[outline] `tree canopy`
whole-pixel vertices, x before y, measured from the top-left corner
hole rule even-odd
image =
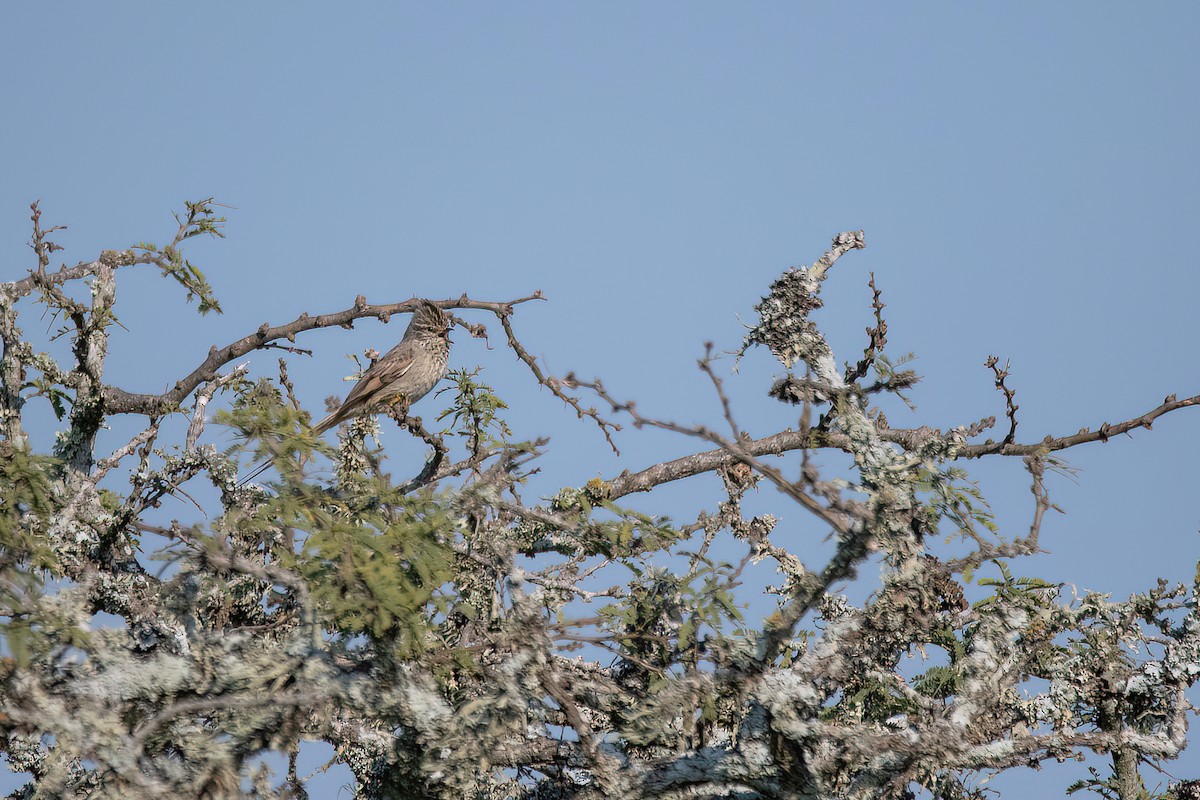
[[[989,358],[1004,415],[949,420],[944,427],[894,428],[878,405],[882,397],[917,402],[919,375],[889,350],[885,305],[874,275],[865,346],[850,359],[834,351],[811,315],[841,259],[866,246],[863,232],[842,232],[812,265],[788,270],[766,289],[738,352],[765,347],[781,365],[760,401],[794,409],[794,424],[756,439],[737,420],[755,409],[735,408],[712,344],[699,362],[723,415],[697,427],[649,415],[596,379],[553,375],[517,335],[511,320],[541,293],[509,299],[432,298],[463,331],[502,342],[548,391],[614,450],[621,425],[665,430],[692,440],[695,451],[533,497],[527,489],[548,441],[516,439],[505,421],[506,406],[480,368],[453,362],[440,416],[361,417],[342,427],[336,446],[310,429],[323,410],[302,409],[287,370],[308,331],[412,312],[418,298],[353,306],[253,330],[182,369],[158,395],[109,384],[104,374],[122,274],[141,267],[160,270],[202,314],[222,310],[203,272],[184,256],[190,238],[222,235],[221,206],[210,200],[187,203],[168,244],[141,243],[68,266],[51,267],[58,246],[33,205],[33,268],[0,287],[0,629],[0,746],[13,768],[32,777],[13,797],[308,797],[297,756],[303,741],[329,742],[362,798],[984,798],[987,777],[1014,768],[1097,753],[1107,765],[1073,787],[1113,798],[1196,797],[1197,783],[1147,788],[1141,769],[1175,758],[1187,743],[1188,690],[1200,673],[1198,587],[1160,583],[1124,600],[1074,591],[1034,576],[1043,520],[1054,507],[1044,480],[1070,448],[1149,428],[1158,417],[1200,401],[1172,396],[1128,420],[1028,442],[1018,435],[1019,409],[1005,364]],[[976,459],[1017,459],[1027,471],[1032,498],[1028,528],[1001,530],[969,468]],[[660,486],[715,475],[723,488],[700,507],[648,513]],[[394,422],[429,451],[417,473],[393,476],[376,434]],[[116,418],[137,419],[137,432],[121,447],[98,453],[97,434]],[[771,570],[767,615],[750,614],[750,571]],[[53,319],[65,355],[21,330],[24,317]],[[239,359],[260,350],[280,351],[278,374],[254,376]],[[200,521],[164,518],[159,505],[170,495],[196,505]],[[26,422],[31,409],[49,407],[62,427],[51,435]],[[287,755],[290,769],[278,776],[254,761],[266,751]],[[274,467],[261,482],[239,483],[239,473],[264,458]],[[833,556],[816,562],[806,544],[830,536]],[[846,471],[824,475],[817,454],[842,456]],[[217,447],[213,430],[235,432],[233,447]]]

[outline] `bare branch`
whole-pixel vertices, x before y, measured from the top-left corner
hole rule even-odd
[[[887,340],[887,324],[883,317],[883,309],[887,306],[882,301],[882,292],[877,287],[875,281],[875,273],[871,271],[868,285],[872,291],[872,308],[876,324],[865,329],[869,340],[861,358],[854,368],[847,370],[845,379],[847,383],[855,383],[865,377],[870,368],[875,362],[876,356],[882,353],[886,346]]]
[[[191,421],[185,439],[184,450],[194,450],[199,438],[203,431],[206,421],[205,410],[215,393],[228,384],[245,376],[249,368],[249,363],[239,365],[228,373],[205,383],[197,392]]]
[[[1200,394],[1180,400],[1173,394],[1165,398],[1161,405],[1139,416],[1116,424],[1102,423],[1096,431],[1084,428],[1074,435],[1058,437],[1047,435],[1041,442],[1028,444],[986,442],[982,444],[964,446],[957,452],[961,458],[977,458],[988,455],[1018,456],[1022,457],[1058,451],[1097,441],[1106,442],[1112,437],[1141,428],[1151,429],[1154,421],[1166,413],[1200,404]]]
[[[1105,441],[1113,436],[1143,427],[1150,430],[1156,418],[1172,411],[1200,404],[1200,394],[1179,401],[1172,394],[1158,407],[1142,415],[1114,425],[1106,423],[1095,432],[1085,428],[1075,435],[1059,437],[1048,436],[1039,443],[1021,444],[987,443],[961,446],[956,451],[957,458],[979,458],[991,455],[1025,457],[1058,451],[1097,441]],[[633,473],[626,472],[607,481],[611,488],[610,496],[614,499],[633,493],[649,491],[660,485],[728,467],[739,459],[723,449],[702,452],[655,464]],[[784,431],[757,439],[746,440],[742,446],[749,455],[760,457],[807,449],[836,449],[848,452],[849,443],[845,435],[838,432],[815,429],[807,433],[799,431]],[[910,450],[917,449],[939,433],[927,428],[907,429],[889,428],[879,433],[882,439]],[[972,429],[981,432],[993,421],[989,418]]]
[[[562,386],[569,384],[569,378],[565,381],[544,374],[537,361],[520,343],[514,332],[508,315],[499,315],[507,337],[509,345],[517,355],[529,368],[539,383],[545,386],[556,396],[576,411],[578,418],[589,417],[593,419],[615,454],[621,454],[610,434],[621,429],[619,425],[603,419],[594,407],[584,409],[578,399],[562,391]]]
[[[1010,422],[1010,428],[1004,439],[1002,444],[1011,444],[1015,439],[1015,433],[1018,425],[1016,413],[1019,407],[1015,402],[1015,390],[1010,389],[1007,385],[1006,380],[1010,373],[1010,365],[1008,361],[1002,369],[998,365],[999,358],[993,355],[987,358],[984,365],[992,370],[995,376],[995,384],[997,389],[1003,393],[1005,399],[1006,415]]]
[[[146,394],[130,392],[111,386],[105,388],[106,411],[111,414],[155,414],[174,410],[193,391],[201,384],[214,378],[219,368],[251,352],[279,340],[294,341],[297,334],[312,330],[333,327],[352,328],[355,321],[365,318],[375,318],[387,323],[394,314],[412,312],[420,301],[416,298],[396,303],[377,305],[368,304],[363,296],[359,296],[352,307],[336,312],[313,316],[306,313],[288,323],[276,326],[265,323],[254,332],[220,348],[212,347],[207,358],[169,390],[161,394]],[[471,300],[465,296],[454,300],[435,301],[443,308],[461,308],[491,311],[499,316],[514,304],[538,298],[535,296],[505,303]]]
[[[625,412],[633,418],[635,428],[652,427],[706,440],[718,445],[728,459],[719,466],[727,466],[739,462],[747,464],[771,481],[778,489],[824,521],[836,531],[846,533],[850,526],[843,510],[829,509],[804,492],[800,485],[789,480],[778,470],[762,462],[740,441],[727,439],[702,426],[690,427],[642,416],[633,403],[616,402],[599,381],[586,382],[569,375],[566,380],[569,385],[590,389],[611,405],[614,413]],[[618,477],[609,493],[609,498],[613,499],[634,490],[620,484]]]
[[[108,456],[98,461],[91,477],[92,484],[96,484],[123,459],[134,453],[137,449],[153,442],[157,437],[161,420],[155,417],[146,429],[133,437],[128,443],[114,451]]]

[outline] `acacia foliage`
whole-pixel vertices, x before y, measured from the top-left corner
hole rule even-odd
[[[1200,672],[1198,587],[1159,584],[1124,601],[1071,593],[1018,571],[1037,550],[1043,515],[1052,507],[1043,480],[1058,451],[1140,427],[1199,398],[1175,399],[1127,422],[1027,444],[1016,441],[1017,410],[1006,369],[988,360],[1005,405],[1006,435],[982,440],[996,418],[938,428],[893,429],[879,408],[880,397],[912,395],[918,376],[888,354],[884,304],[872,278],[874,317],[861,358],[841,365],[814,320],[823,282],[842,256],[865,245],[861,232],[841,234],[816,263],[785,272],[762,299],[742,349],[766,347],[783,367],[761,402],[794,405],[795,425],[758,439],[743,431],[710,356],[700,362],[725,410],[719,430],[648,417],[595,381],[550,376],[513,332],[517,301],[446,300],[442,307],[497,317],[508,345],[539,381],[608,438],[625,422],[675,431],[699,442],[695,454],[560,490],[548,500],[525,497],[545,441],[518,441],[505,422],[505,405],[476,368],[453,373],[445,411],[431,427],[407,417],[395,421],[430,448],[419,474],[395,479],[374,436],[385,421],[361,418],[345,426],[337,447],[314,436],[281,359],[279,376],[253,378],[234,360],[261,348],[299,355],[298,333],[407,311],[412,301],[350,309],[259,329],[211,354],[160,396],[107,385],[103,377],[121,270],[155,265],[206,312],[221,309],[203,273],[182,256],[187,239],[222,232],[215,203],[189,203],[169,246],[145,244],[51,271],[54,242],[34,206],[34,269],[0,288],[0,635],[0,749],[29,782],[12,797],[307,797],[297,757],[302,741],[328,741],[362,798],[982,797],[983,778],[1008,769],[1095,752],[1109,764],[1073,788],[1121,798],[1149,797],[1138,767],[1175,757],[1187,742],[1187,691]],[[982,457],[1023,459],[1034,497],[1033,525],[1015,535],[999,529],[964,465]],[[721,490],[680,522],[631,509],[627,498],[701,475],[719,476]],[[20,330],[22,314],[50,314],[70,351],[54,355]],[[766,617],[748,615],[745,575],[754,568],[775,570]],[[100,428],[118,417],[141,421],[129,443],[97,453]],[[163,518],[159,502],[172,494],[204,507],[202,522]],[[850,474],[825,478],[810,457],[821,450],[847,454]],[[270,457],[275,476],[264,484],[238,484],[239,467]],[[870,570],[879,587],[859,604],[838,591]],[[254,760],[268,750],[289,756],[287,774],[275,775]],[[815,563],[807,544],[830,534],[836,546],[827,563]],[[52,438],[26,420],[45,407],[61,422]],[[778,504],[779,513],[750,513],[750,496]],[[212,430],[237,432],[237,445],[218,450]],[[474,335],[488,335],[482,323],[454,318]],[[926,666],[915,674],[903,664],[916,653]],[[1186,782],[1167,791],[1181,798],[1196,787]],[[607,411],[585,406],[590,391]]]

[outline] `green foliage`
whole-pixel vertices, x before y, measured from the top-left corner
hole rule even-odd
[[[39,649],[46,634],[45,617],[37,602],[42,586],[41,575],[56,574],[58,563],[44,532],[58,506],[50,476],[57,465],[54,459],[36,455],[9,442],[0,442],[0,618],[0,632],[9,652],[19,665],[28,663],[32,651]]]
[[[23,388],[36,388],[35,396],[41,396],[48,399],[57,420],[61,421],[66,413],[65,403],[73,402],[72,396],[61,389],[54,383],[43,376],[26,383]]]
[[[196,267],[189,261],[183,258],[179,251],[171,247],[165,247],[163,253],[165,261],[161,266],[164,277],[171,277],[188,291],[186,297],[188,302],[198,299],[198,311],[203,315],[213,311],[222,313],[219,303],[203,272]]]
[[[1195,593],[1164,586],[1119,604],[1100,594],[1059,605],[1059,587],[1037,578],[1016,578],[1005,561],[980,587],[993,593],[967,610],[957,576],[995,552],[996,523],[982,493],[954,463],[961,437],[923,428],[919,447],[901,444],[869,402],[881,390],[901,394],[917,380],[884,357],[881,308],[868,350],[806,445],[845,450],[858,476],[822,479],[810,451],[800,458],[799,489],[826,509],[819,526],[835,528],[832,558],[822,567],[804,522],[778,529],[774,513],[749,518],[742,506],[763,465],[729,443],[722,492],[685,511],[691,525],[617,505],[618,495],[647,488],[623,474],[558,489],[544,502],[523,497],[542,443],[513,443],[502,401],[474,368],[451,372],[453,398],[436,435],[406,424],[434,453],[400,485],[385,475],[376,419],[356,418],[338,450],[314,434],[282,364],[278,381],[247,382],[239,369],[208,384],[233,392],[232,405],[214,416],[238,437],[225,456],[190,434],[185,447],[164,446],[163,408],[150,408],[148,425],[118,450],[96,455],[96,432],[124,395],[97,384],[116,267],[152,264],[183,286],[204,312],[220,310],[204,275],[181,255],[185,239],[222,233],[211,201],[189,203],[172,243],[109,252],[69,274],[90,274],[96,309],[72,299],[61,279],[26,282],[75,341],[76,365],[64,368],[7,327],[9,435],[19,439],[20,391],[47,398],[57,417],[69,420],[63,465],[0,442],[0,638],[0,743],[13,766],[37,776],[27,794],[87,793],[84,770],[116,797],[223,796],[251,787],[257,797],[304,796],[294,765],[288,788],[249,765],[266,750],[297,752],[301,740],[328,740],[364,796],[682,796],[689,793],[901,797],[921,787],[938,800],[979,798],[961,779],[975,771],[1073,754],[1072,731],[1141,732],[1169,755],[1182,686],[1195,680]],[[760,337],[783,361],[837,362],[806,312],[820,305],[812,281],[792,270],[774,288]],[[765,620],[745,620],[743,604],[772,564],[785,581],[765,588],[777,610]],[[279,475],[268,487],[235,485],[237,464],[249,455],[268,460]],[[882,587],[855,604],[843,593],[861,570],[878,566]],[[949,656],[910,680],[900,661],[932,644]],[[971,557],[936,558],[940,524],[976,549]],[[642,418],[595,383],[592,388],[639,426],[681,427]],[[83,630],[97,610],[120,617],[127,626]],[[680,477],[666,461],[643,471],[654,485]],[[1022,739],[1051,726],[1067,746]],[[971,719],[961,738],[945,735],[960,709]],[[182,522],[160,500],[191,500]],[[732,545],[745,555],[736,565],[713,559]],[[1093,739],[1091,750],[1118,750],[1122,740]],[[1095,777],[1084,788],[1112,793],[1117,785]],[[219,511],[207,486],[189,495],[200,476],[219,491]],[[336,458],[334,478],[311,468]],[[147,560],[174,561],[162,573],[147,569]],[[684,461],[711,470],[711,455]],[[46,574],[63,578],[42,594]],[[876,385],[859,383],[872,368]]]
[[[996,534],[999,530],[989,505],[975,482],[970,480],[967,472],[963,469],[951,466],[942,466],[934,470],[922,469],[917,490],[928,497],[925,501],[928,512],[935,521],[946,520],[955,527],[960,537],[979,539],[976,525],[980,525],[991,534]]]
[[[307,581],[315,603],[330,626],[349,637],[362,633],[377,639],[394,638],[400,657],[411,657],[425,648],[426,618],[423,612],[438,588],[451,578],[451,551],[444,541],[454,533],[454,526],[443,509],[444,498],[411,499],[398,496],[389,487],[377,482],[365,492],[379,501],[371,511],[359,507],[351,517],[346,507],[323,509],[313,503],[311,497],[295,503],[289,497],[270,507],[286,515],[288,526],[301,533],[298,552],[283,561]]]
[[[650,679],[643,700],[637,706],[622,710],[620,734],[625,741],[638,746],[677,744],[681,737],[691,733],[687,728],[700,728],[712,725],[719,720],[721,698],[716,687],[703,674],[692,671],[680,677],[657,676]]]
[[[185,240],[202,235],[224,238],[223,227],[227,218],[218,215],[213,207],[218,205],[210,198],[202,201],[185,201],[186,214],[174,216],[181,227],[174,242],[161,248],[149,242],[140,242],[131,249],[130,253],[138,251],[155,256],[154,263],[160,268],[163,276],[171,278],[188,291],[186,297],[188,302],[198,299],[198,311],[203,315],[212,311],[222,313],[219,303],[204,273],[183,257],[178,247]]]
[[[678,540],[679,534],[667,518],[655,517],[631,509],[620,507],[604,499],[599,503],[601,507],[612,514],[615,518],[594,521],[588,529],[587,541],[594,549],[589,548],[587,552],[597,553],[610,558],[627,558],[640,554],[661,550]],[[592,511],[584,500],[586,513]]]
[[[917,708],[911,700],[897,693],[895,686],[874,676],[869,676],[847,685],[844,695],[838,703],[821,710],[820,717],[828,721],[867,720],[880,723],[897,714],[914,712]]]
[[[562,550],[589,555],[599,555],[615,559],[629,558],[665,549],[680,539],[680,534],[667,517],[650,515],[617,505],[607,499],[608,485],[602,480],[592,479],[582,489],[564,488],[551,500],[550,508],[565,522],[575,522],[562,546]],[[525,535],[534,540],[555,527],[548,523],[534,522],[523,527]]]
[[[930,668],[913,680],[913,687],[921,693],[931,697],[946,698],[958,693],[960,679],[958,670],[951,666],[939,665]]]
[[[920,381],[920,377],[915,371],[906,369],[902,370],[896,367],[913,361],[917,358],[912,352],[899,357],[894,363],[888,356],[881,352],[876,352],[870,365],[877,377],[877,382],[886,386],[911,408],[912,404],[903,393],[905,389],[911,388]]]
[[[294,481],[302,480],[302,467],[315,452],[332,456],[335,450],[311,431],[309,414],[284,403],[281,393],[271,381],[265,378],[254,382],[242,382],[234,388],[236,396],[231,408],[219,410],[214,416],[215,422],[233,429],[241,441],[227,452],[231,456],[250,448],[256,459],[270,459],[277,469]]]
[[[279,551],[275,557],[304,580],[326,628],[351,637],[364,634],[379,640],[394,638],[401,654],[411,656],[425,647],[426,609],[438,588],[450,579],[451,552],[447,541],[456,534],[445,497],[414,498],[402,494],[385,478],[361,476],[330,491],[307,480],[303,469],[314,454],[335,455],[334,450],[311,432],[308,415],[287,405],[273,383],[263,380],[240,387],[232,409],[217,414],[217,421],[234,429],[244,439],[233,451],[252,447],[257,458],[268,457],[280,473],[279,494],[262,498],[250,510],[232,509],[221,524],[248,541],[276,542],[282,530],[296,547]]]
[[[994,588],[994,594],[975,603],[973,607],[979,611],[1000,604],[1025,608],[1031,610],[1042,608],[1058,593],[1059,585],[1051,583],[1039,578],[1015,577],[1006,561],[998,559],[991,560],[1001,572],[1001,578],[983,578],[978,581],[980,586]]]
[[[627,657],[639,665],[661,673],[677,660],[680,648],[679,633],[683,620],[682,582],[680,577],[660,569],[652,569],[642,572],[631,566],[637,578],[627,585],[627,595],[622,602],[611,604],[601,609],[601,617]]]
[[[702,632],[708,632],[717,640],[723,639],[726,623],[745,623],[745,618],[733,592],[733,587],[737,585],[739,569],[730,563],[714,561],[697,553],[693,560],[693,567],[680,587],[680,595],[685,605],[691,612],[681,623],[678,634],[681,646],[694,646]]]
[[[728,624],[745,622],[732,589],[736,582],[736,567],[696,556],[692,569],[680,576],[660,567],[626,561],[620,562],[634,574],[621,601],[604,606],[599,612],[603,627],[610,632],[624,654],[633,664],[661,675],[673,665],[680,663],[694,668],[712,643],[722,641]]]
[[[0,442],[0,570],[9,570],[26,565],[37,570],[53,570],[56,560],[43,534],[44,528],[58,505],[50,478],[58,463],[55,459],[37,455],[10,442]]]
[[[491,386],[476,380],[482,369],[465,369],[451,370],[447,377],[455,383],[457,391],[453,404],[437,418],[439,422],[449,417],[451,420],[446,432],[468,439],[468,450],[476,454],[482,445],[506,443],[512,432],[498,413],[509,408],[494,392]]]

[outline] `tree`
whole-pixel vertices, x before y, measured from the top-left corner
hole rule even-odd
[[[888,355],[884,305],[872,275],[873,319],[861,358],[841,366],[810,315],[838,258],[864,246],[863,233],[842,233],[816,263],[781,274],[761,302],[741,349],[766,347],[784,368],[763,402],[794,404],[796,425],[757,440],[742,432],[710,347],[700,363],[724,409],[723,431],[651,418],[595,381],[552,377],[517,337],[511,318],[531,296],[509,301],[439,300],[446,312],[495,317],[509,346],[534,377],[612,444],[620,420],[694,438],[696,452],[560,491],[541,503],[523,496],[546,441],[515,441],[504,421],[505,406],[475,368],[454,371],[451,408],[432,424],[396,411],[395,422],[429,446],[420,474],[394,480],[374,436],[386,420],[363,418],[346,425],[337,448],[314,436],[281,359],[278,376],[253,379],[235,361],[256,349],[303,353],[294,343],[303,332],[406,313],[417,301],[368,304],[266,327],[219,348],[162,394],[135,393],[103,382],[119,274],[138,266],[157,267],[206,312],[221,309],[203,274],[182,255],[189,238],[221,234],[224,221],[212,200],[188,204],[169,246],[144,243],[51,271],[54,242],[33,205],[35,269],[0,288],[0,547],[0,598],[5,656],[0,667],[0,740],[11,766],[33,777],[14,797],[307,797],[296,763],[301,740],[329,741],[363,798],[982,797],[979,776],[1083,753],[1103,754],[1112,767],[1073,787],[1123,799],[1148,797],[1138,765],[1174,758],[1186,744],[1187,691],[1200,673],[1198,587],[1157,585],[1120,603],[1091,593],[1078,598],[1017,568],[1037,552],[1043,516],[1053,508],[1043,479],[1064,450],[1141,428],[1200,399],[1174,397],[1128,421],[1030,443],[1019,442],[1016,396],[998,359],[988,360],[1006,407],[1003,437],[980,440],[996,418],[942,428],[893,429],[877,405],[882,396],[908,397],[919,376]],[[1034,512],[1027,532],[999,531],[965,465],[984,458],[1020,458],[1029,472]],[[681,522],[629,508],[629,496],[706,474],[719,476],[724,490]],[[41,305],[71,342],[69,359],[56,359],[22,334],[18,316]],[[765,620],[746,614],[746,571],[763,562],[781,575]],[[805,536],[780,536],[776,516],[746,510],[751,494],[807,512]],[[198,497],[209,486],[205,522],[155,521],[165,496]],[[96,453],[97,432],[118,416],[142,419],[141,430],[115,451]],[[39,441],[24,422],[34,403],[47,403],[66,427],[53,441]],[[829,532],[837,545],[828,564],[805,563],[793,542]],[[278,476],[265,485],[237,483],[240,466],[269,457]],[[811,456],[842,452],[853,465],[846,476],[823,477]],[[288,775],[277,778],[251,761],[266,750],[290,755]],[[858,604],[837,590],[876,570],[879,586]],[[238,433],[238,444],[223,452],[206,442],[214,423]],[[922,654],[924,670],[906,676],[901,659]],[[483,338],[486,326],[455,316],[456,324]],[[178,441],[164,440],[178,418],[190,421]],[[1185,781],[1168,795],[1186,798],[1197,786]],[[96,626],[99,611],[124,623]]]

